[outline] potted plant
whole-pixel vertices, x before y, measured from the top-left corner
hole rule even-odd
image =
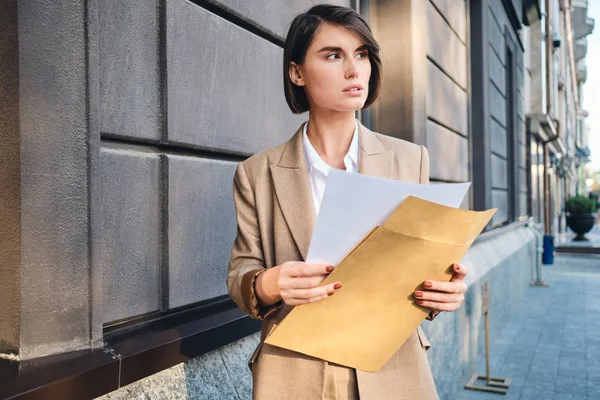
[[[566,221],[569,228],[578,235],[573,239],[576,241],[582,241],[587,240],[584,235],[590,231],[594,226],[596,215],[595,216],[596,206],[594,201],[583,196],[574,196],[567,200],[565,206],[565,210],[567,214]]]

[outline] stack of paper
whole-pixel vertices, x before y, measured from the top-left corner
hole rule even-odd
[[[429,185],[405,182],[345,172],[340,170],[332,169],[329,175],[319,214],[316,222],[306,260],[310,263],[326,263],[336,266],[375,227],[383,223],[407,196],[411,195],[440,204],[458,208],[463,200],[471,183],[449,184],[435,184]]]

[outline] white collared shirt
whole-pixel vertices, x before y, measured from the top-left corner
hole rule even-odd
[[[318,215],[320,208],[323,195],[325,190],[327,177],[332,167],[323,161],[311,143],[307,135],[307,131],[308,123],[305,123],[303,130],[303,143],[306,163],[311,183],[313,199],[316,215]],[[354,134],[348,151],[343,160],[347,172],[358,172],[358,157],[359,153],[358,132],[358,121],[356,123]]]

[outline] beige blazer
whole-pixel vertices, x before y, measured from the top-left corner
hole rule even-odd
[[[267,269],[285,262],[305,259],[315,221],[315,214],[309,177],[305,161],[301,127],[289,142],[254,155],[238,165],[234,180],[234,198],[238,225],[237,236],[233,245],[227,280],[229,294],[238,306],[253,318],[263,320],[260,344],[249,361],[253,379],[253,398],[260,400],[322,400],[324,392],[326,362],[318,359],[263,343],[267,335],[293,308],[281,302],[265,309],[260,307],[254,293],[254,282],[257,276]],[[430,344],[419,327],[385,366],[375,374],[357,370],[357,380],[361,400],[434,399],[438,398],[426,354]],[[359,124],[359,173],[412,182],[429,183],[429,157],[425,147],[375,133]]]

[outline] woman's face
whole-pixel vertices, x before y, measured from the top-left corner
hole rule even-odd
[[[292,62],[290,66],[290,77],[295,84],[304,87],[310,103],[310,109],[314,111],[315,107],[345,112],[360,110],[364,105],[368,95],[371,65],[367,48],[358,35],[341,26],[327,23],[323,23],[319,28],[308,50],[303,65],[298,65]]]

